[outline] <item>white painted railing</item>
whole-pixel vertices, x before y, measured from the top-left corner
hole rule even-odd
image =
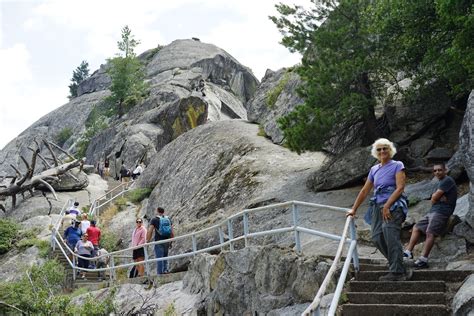
[[[341,236],[308,228],[299,225],[299,212],[298,207],[308,207],[314,209],[327,209],[340,212],[343,217],[350,209],[326,205],[296,201],[287,202],[243,210],[214,225],[204,229],[165,240],[153,242],[112,252],[92,259],[94,260],[106,257],[109,259],[109,266],[104,268],[80,268],[76,266],[77,258],[92,260],[89,258],[80,256],[70,249],[58,233],[59,225],[54,226],[52,235],[53,247],[58,246],[65,257],[71,256],[72,260],[67,260],[73,269],[75,278],[76,270],[94,272],[103,272],[108,271],[111,281],[115,280],[117,270],[144,263],[146,276],[151,276],[151,264],[161,261],[170,261],[194,256],[199,253],[208,252],[226,247],[233,251],[235,243],[243,240],[246,248],[250,243],[251,238],[284,233],[293,233],[295,240],[295,250],[301,254],[301,245],[300,234],[304,233],[340,241],[333,263],[313,302],[302,315],[319,315],[319,303],[326,290],[326,288],[334,273],[342,255],[342,251],[345,244],[349,244],[349,250],[330,308],[329,315],[334,315],[336,310],[339,299],[349,268],[351,260],[356,271],[360,270],[357,249],[356,230],[353,218],[348,216]],[[275,209],[291,209],[292,226],[273,228],[269,230],[250,232],[250,225],[249,216],[260,212],[277,210]],[[189,240],[191,244],[191,250],[186,252],[169,256],[165,258],[150,258],[148,247],[166,243]],[[91,215],[98,216],[100,207],[127,192],[129,188],[121,185],[113,189],[121,188],[120,192],[113,194],[109,198],[106,194],[101,198],[107,201],[99,204],[96,200],[91,207]],[[119,264],[115,261],[120,258],[131,258],[130,254],[133,249],[144,248],[145,260],[141,262],[134,262]],[[202,235],[215,233],[218,238],[218,243],[198,250],[197,238]],[[233,224],[241,220],[243,231],[235,234]],[[347,236],[350,229],[350,237]]]

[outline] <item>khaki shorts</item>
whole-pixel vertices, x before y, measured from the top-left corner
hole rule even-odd
[[[426,215],[418,222],[416,223],[415,227],[425,233],[429,233],[435,235],[441,235],[447,227],[448,220],[450,216],[448,215],[441,214],[437,212],[431,212]]]

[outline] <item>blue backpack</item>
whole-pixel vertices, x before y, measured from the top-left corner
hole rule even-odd
[[[170,238],[171,236],[172,229],[171,227],[171,223],[170,219],[166,216],[161,216],[163,217],[159,217],[160,221],[158,231],[159,236],[163,238]]]

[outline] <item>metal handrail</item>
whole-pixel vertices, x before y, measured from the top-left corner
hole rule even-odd
[[[326,291],[328,285],[334,274],[341,258],[344,244],[349,244],[348,254],[330,307],[330,315],[334,315],[349,267],[352,259],[355,269],[359,270],[355,224],[352,217],[347,218],[341,236],[323,232],[297,225],[298,215],[297,206],[328,209],[346,213],[350,209],[326,205],[297,201],[289,201],[281,203],[244,210],[232,215],[216,224],[206,228],[183,235],[164,240],[156,241],[112,252],[93,258],[95,260],[105,257],[109,257],[111,261],[111,266],[103,268],[80,268],[75,266],[73,261],[67,260],[73,269],[83,271],[110,271],[110,279],[114,278],[116,269],[125,268],[140,264],[145,264],[147,274],[149,274],[149,264],[162,261],[175,260],[229,246],[230,250],[233,251],[233,243],[244,240],[247,247],[250,238],[282,233],[294,232],[297,252],[301,252],[299,233],[305,233],[335,240],[339,240],[339,245],[333,262],[311,305],[301,315],[319,314],[319,302]],[[189,238],[192,240],[192,251],[161,258],[150,258],[146,257],[144,261],[127,263],[115,265],[114,258],[125,257],[123,253],[140,248],[144,248],[147,255],[147,247]],[[293,226],[249,233],[249,214],[280,208],[291,207],[293,214]],[[217,230],[219,235],[219,243],[202,249],[197,249],[196,237],[213,230]],[[66,250],[74,257],[91,260],[91,258],[78,255],[72,251],[59,233],[59,239],[55,236],[58,230],[54,226],[53,233],[53,242],[58,244],[63,254],[67,257]],[[243,223],[243,235],[233,237],[233,221],[242,219]],[[129,190],[119,193],[103,204],[108,203]],[[96,199],[91,206],[91,211],[95,210],[98,204]],[[228,237],[225,241],[223,227],[227,226]],[[349,227],[351,231],[351,237],[347,238]],[[126,184],[122,184],[109,191],[116,189]],[[61,239],[66,249],[61,246]]]
[[[352,221],[354,220],[352,216],[348,216],[346,220],[343,231],[334,260],[315,297],[312,302],[305,310],[302,314],[302,316],[314,315],[313,314],[319,315],[319,305],[323,296],[324,295],[331,280],[336,270],[342,255],[343,248],[345,244],[347,234]],[[339,300],[340,294],[342,290],[342,286],[347,275],[349,264],[347,264],[347,268],[342,272],[339,279],[338,286],[339,287],[340,280],[343,280],[338,294],[335,292],[330,308],[333,309],[333,313],[328,315],[334,315],[337,304]],[[356,244],[356,240],[351,240],[350,245],[353,251],[349,251],[346,260],[346,262],[350,263],[350,258],[352,257],[352,253],[355,248]]]

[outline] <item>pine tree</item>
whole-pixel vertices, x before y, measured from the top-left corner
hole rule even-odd
[[[70,99],[77,97],[77,91],[79,84],[89,77],[89,71],[88,67],[89,67],[88,63],[84,59],[81,63],[73,72],[73,77],[72,75],[71,82],[73,82],[69,85],[70,95],[67,97]]]
[[[115,104],[117,109],[117,113],[120,117],[131,107],[137,104],[145,96],[148,91],[148,86],[144,80],[145,77],[143,67],[140,61],[136,56],[134,49],[140,42],[134,38],[129,27],[125,26],[122,30],[122,40],[117,42],[119,51],[116,57],[108,60],[110,67],[107,71],[111,78],[111,85],[110,89],[112,93],[108,100]]]
[[[298,93],[305,99],[305,103],[278,121],[283,131],[286,143],[290,149],[300,152],[307,150],[320,150],[335,126],[343,122],[358,120],[364,122],[366,130],[363,140],[367,145],[378,135],[375,125],[374,107],[377,101],[386,98],[386,85],[395,85],[398,72],[402,71],[413,80],[412,88],[402,92],[407,99],[412,97],[434,82],[447,87],[454,101],[465,98],[474,85],[474,47],[472,39],[474,35],[474,19],[472,1],[428,0],[419,1],[407,0],[377,1],[369,0],[313,0],[314,5],[309,11],[297,6],[281,4],[276,6],[280,16],[271,18],[283,35],[282,44],[292,51],[303,54],[301,65],[296,69],[303,81]]]

